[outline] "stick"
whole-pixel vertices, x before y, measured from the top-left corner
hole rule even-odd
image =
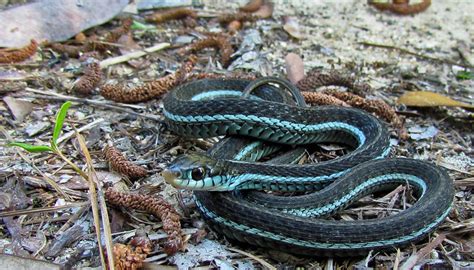
[[[136,51],[123,55],[116,57],[106,59],[100,62],[100,66],[101,68],[105,68],[109,66],[124,62],[134,59],[139,58],[145,55],[168,48],[171,45],[168,43],[161,43],[154,46],[147,48],[144,49],[140,51]]]
[[[454,65],[460,66],[466,68],[474,69],[474,66],[467,64],[458,63],[454,61],[447,59],[442,59],[422,54],[417,53],[404,48],[397,47],[393,45],[389,45],[376,43],[369,42],[363,41],[365,42],[360,42],[358,43],[363,45],[387,49],[396,50],[402,53],[413,55],[419,58],[421,58],[433,61]]]

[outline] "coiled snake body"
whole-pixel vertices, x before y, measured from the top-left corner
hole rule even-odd
[[[224,135],[232,135],[212,148],[206,155],[188,155],[177,158],[163,173],[166,181],[179,188],[193,189],[197,205],[204,216],[215,230],[229,237],[255,245],[279,249],[298,254],[319,255],[356,255],[375,249],[390,249],[411,243],[425,237],[439,225],[449,213],[454,195],[452,182],[443,170],[426,162],[403,158],[385,159],[390,150],[387,130],[381,122],[374,117],[357,109],[326,106],[306,108],[289,103],[287,95],[273,86],[262,87],[248,98],[240,98],[251,82],[243,80],[200,80],[183,85],[170,92],[164,99],[164,113],[168,128],[177,134],[189,137],[212,137]],[[351,221],[322,219],[366,195],[401,184],[408,184],[414,187],[418,200],[411,208],[394,215],[379,219]],[[334,160],[313,164],[291,164],[294,156],[299,156],[298,148],[291,150],[287,156],[264,162],[257,162],[261,157],[276,151],[283,145],[304,145],[322,142],[342,143],[355,148],[352,152]],[[242,192],[247,189],[286,192],[302,191],[308,194],[296,196],[279,196],[255,191]]]

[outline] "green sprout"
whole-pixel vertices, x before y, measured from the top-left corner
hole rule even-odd
[[[61,158],[73,168],[73,170],[80,174],[80,175],[86,179],[88,179],[87,175],[76,165],[69,159],[63,155],[58,146],[58,139],[61,133],[68,110],[71,105],[71,101],[66,101],[61,107],[56,116],[55,126],[54,126],[52,138],[49,145],[33,145],[25,143],[19,142],[13,142],[8,144],[8,146],[16,146],[21,148],[27,151],[32,153],[51,152],[57,155]]]

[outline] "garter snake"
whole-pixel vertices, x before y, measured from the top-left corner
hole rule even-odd
[[[163,110],[168,128],[176,134],[187,137],[212,137],[224,135],[240,136],[217,144],[206,154],[192,154],[179,157],[162,173],[166,181],[176,187],[195,190],[194,195],[199,209],[215,230],[242,242],[279,249],[294,253],[313,255],[357,255],[375,249],[389,249],[409,244],[425,237],[443,221],[450,211],[454,193],[452,182],[443,170],[427,162],[403,158],[385,159],[390,150],[388,133],[383,123],[369,114],[357,109],[326,106],[308,108],[291,104],[285,94],[275,90],[275,86],[263,87],[247,98],[241,98],[251,85],[255,87],[264,83],[241,80],[206,80],[192,82],[178,87],[170,92],[163,100]],[[320,218],[335,212],[366,195],[398,184],[408,184],[414,187],[418,200],[412,207],[397,214],[378,219],[350,221]],[[322,142],[334,142],[352,146],[354,151],[336,159],[315,164],[291,164],[281,160],[273,162],[255,162],[262,156],[275,151],[282,145],[306,145]],[[305,195],[285,197],[245,190],[266,190],[284,192],[304,191],[313,192]],[[259,139],[254,141],[245,138]]]

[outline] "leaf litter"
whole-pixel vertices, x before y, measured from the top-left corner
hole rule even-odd
[[[474,260],[473,195],[473,104],[472,49],[467,45],[474,34],[466,25],[472,24],[474,9],[460,0],[433,3],[421,14],[403,17],[377,11],[362,1],[344,1],[339,3],[307,1],[252,1],[245,7],[234,2],[204,0],[201,6],[185,6],[186,11],[142,11],[134,15],[128,29],[123,28],[122,14],[109,23],[86,30],[83,37],[59,44],[76,47],[72,54],[54,47],[45,47],[12,57],[13,49],[1,50],[5,58],[24,62],[0,64],[2,104],[0,115],[2,130],[2,145],[15,141],[41,147],[52,139],[58,140],[62,153],[83,171],[96,170],[95,188],[68,163],[38,148],[31,154],[5,147],[0,148],[0,174],[3,180],[0,196],[2,238],[0,250],[4,253],[78,267],[95,267],[101,264],[97,240],[115,256],[117,269],[143,265],[145,256],[150,259],[146,264],[160,267],[173,266],[183,269],[194,267],[251,269],[294,268],[300,266],[313,269],[355,267],[359,269],[469,267]],[[405,138],[396,137],[397,126],[391,126],[395,155],[429,160],[447,169],[457,188],[454,210],[433,237],[398,251],[371,254],[366,258],[321,259],[295,256],[277,251],[234,245],[207,228],[195,206],[190,192],[177,190],[164,184],[159,172],[179,154],[206,150],[215,140],[186,140],[172,135],[161,127],[161,95],[168,90],[160,82],[152,100],[145,99],[135,104],[118,103],[102,97],[96,91],[111,81],[142,86],[152,85],[164,77],[185,81],[195,78],[277,75],[299,81],[314,70],[321,72],[342,71],[339,85],[323,85],[315,91],[321,103],[342,102],[338,105],[367,107],[373,99],[382,101],[400,118],[409,135]],[[332,218],[347,220],[375,218],[395,214],[414,203],[409,186],[403,185],[386,194],[367,197]],[[161,212],[155,216],[145,211],[150,205],[141,205],[140,210],[126,203],[118,207],[107,205],[113,227],[103,220],[95,224],[90,205],[99,208],[104,206],[104,187],[156,202]],[[213,45],[216,49],[198,48],[195,67],[183,77],[174,75],[188,55],[180,56],[178,52],[207,36],[223,34],[235,53],[229,53],[228,45]],[[335,158],[349,151],[343,145],[320,145],[310,153],[309,160],[316,162]],[[171,256],[165,252],[168,237],[177,227],[170,206],[180,215],[183,250]],[[86,67],[96,60],[101,66],[90,71],[84,87],[87,96],[77,94],[72,86],[79,81],[81,66]],[[68,100],[73,102],[65,119],[62,136],[53,128],[56,123],[55,116],[61,104]],[[112,160],[102,154],[110,140],[118,148]],[[112,243],[103,236],[97,238],[96,229],[103,230],[112,229]],[[17,49],[27,44],[33,36],[24,36],[21,43],[8,45]],[[160,13],[158,21],[147,23],[145,19],[153,13]],[[354,85],[365,85],[372,91],[354,91]],[[92,160],[86,161],[82,154],[86,144]],[[136,171],[142,173],[138,177],[114,173]],[[85,146],[75,134],[75,129],[85,136]],[[228,26],[236,21],[240,24],[228,34]],[[85,27],[69,33],[68,38],[78,34]],[[91,192],[96,189],[98,199],[91,200]],[[4,82],[22,83],[8,88]],[[120,100],[127,101],[125,91]],[[111,160],[120,161],[109,167]],[[11,100],[27,101],[20,104]]]

